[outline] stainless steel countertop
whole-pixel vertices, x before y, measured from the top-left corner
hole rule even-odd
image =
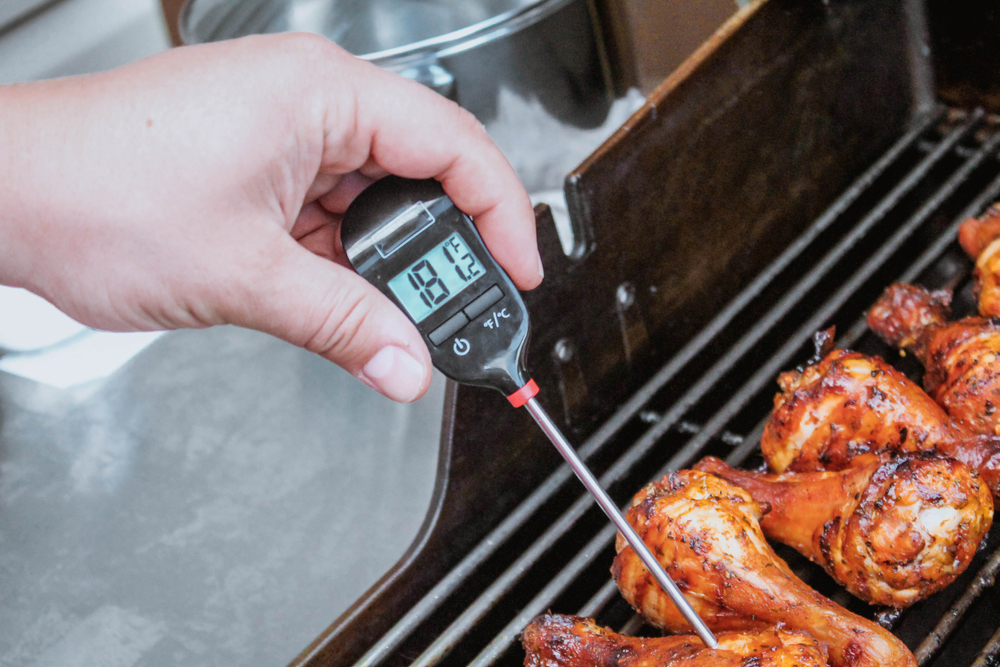
[[[281,666],[286,664],[387,571],[407,549],[423,521],[435,482],[444,391],[444,379],[438,374],[425,399],[403,407],[377,395],[328,362],[257,332],[224,328],[168,333],[105,380],[63,391],[0,372],[0,667],[31,665],[39,667]],[[111,29],[122,12],[86,11],[94,1],[58,2],[40,17],[5,35],[3,80],[11,81],[105,69],[166,47],[148,6],[126,29]],[[498,103],[503,117],[536,119],[510,124],[511,136],[495,136],[500,144],[524,147],[507,155],[529,188],[559,188],[565,175],[620,125],[644,100],[635,90],[615,105],[603,127],[582,131],[546,119],[539,104],[503,90]],[[93,47],[75,49],[79,35],[93,32],[91,22],[114,34]],[[555,203],[568,232],[564,203],[558,190],[540,198]],[[42,53],[53,38],[64,49]],[[92,19],[82,34],[78,26],[86,16]]]
[[[408,406],[397,405],[371,391],[328,362],[263,334],[229,327],[168,333],[103,382],[61,391],[0,372],[0,665],[39,666],[284,665],[396,562],[409,545],[426,513],[434,484],[444,384],[439,375],[425,399]]]

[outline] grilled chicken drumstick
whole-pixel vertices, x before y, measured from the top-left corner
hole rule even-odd
[[[956,422],[917,385],[880,359],[845,350],[835,350],[820,362],[803,370],[783,373],[778,380],[783,391],[775,396],[775,407],[761,437],[761,450],[769,467],[773,472],[839,470],[874,462],[883,453],[929,451],[954,458],[976,470],[996,498],[1000,498],[1000,437],[977,434],[965,424]],[[895,330],[905,337],[904,327]],[[978,373],[974,367],[968,374]]]
[[[868,321],[869,327],[892,346],[911,349],[925,366],[924,386],[931,397],[941,405],[958,425],[975,434],[1000,435],[1000,321],[974,317],[947,323],[947,304],[941,292],[930,292],[921,287],[898,283],[887,289],[869,312]]]
[[[982,216],[966,220],[959,228],[959,241],[965,251],[976,263],[974,274],[980,314],[984,317],[1000,317],[1000,203],[991,206]]]
[[[845,350],[834,350],[819,362],[803,370],[783,373],[777,379],[782,391],[774,397],[775,407],[762,435],[761,448],[769,467],[776,472],[795,471],[835,470],[873,461],[884,451],[919,450],[941,441],[962,437],[944,410],[913,382],[880,359]]]
[[[826,657],[815,639],[806,635],[773,628],[754,633],[722,633],[718,635],[719,649],[708,649],[697,636],[689,635],[654,638],[636,638],[622,635],[596,625],[592,620],[573,616],[546,615],[535,618],[522,633],[521,638],[526,654],[525,667],[691,667],[821,667],[827,665]]]
[[[759,523],[765,535],[792,547],[822,567],[854,595],[874,604],[906,607],[949,585],[968,566],[991,525],[993,510],[992,496],[975,471],[955,460],[926,453],[907,453],[891,460],[887,455],[880,461],[838,472],[788,473],[777,475],[738,470],[711,456],[701,461],[695,468],[716,475],[748,491],[756,502],[771,509]]]
[[[780,622],[788,629],[806,631],[828,647],[830,665],[836,667],[915,666],[916,662],[907,647],[886,630],[836,605],[798,579],[768,545],[758,523],[763,512],[747,492],[713,475],[691,470],[672,473],[646,487],[635,496],[626,516],[712,631],[758,631]],[[612,572],[622,595],[653,624],[672,632],[690,632],[689,626],[622,538],[618,538]]]

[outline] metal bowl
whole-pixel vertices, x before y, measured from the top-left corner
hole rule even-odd
[[[532,163],[531,170],[519,169],[528,189],[554,188],[575,163],[567,163],[557,179],[551,175],[561,169],[538,169],[539,162],[563,159],[565,131],[555,133],[538,130],[556,124],[561,128],[594,128],[607,118],[613,97],[610,71],[592,0],[187,0],[179,16],[179,31],[185,43],[203,43],[253,34],[301,31],[322,35],[358,56],[420,82],[454,100],[476,115],[515,165]],[[538,135],[558,134],[562,139],[550,146],[539,146]]]
[[[432,53],[439,56],[453,55],[505,36],[542,19],[569,4],[574,0],[480,0],[476,2],[458,2],[443,0],[255,0],[236,2],[229,0],[188,0],[180,14],[180,33],[186,44],[216,41],[251,34],[287,32],[308,32],[325,36],[355,55],[382,64],[412,57],[422,58]]]

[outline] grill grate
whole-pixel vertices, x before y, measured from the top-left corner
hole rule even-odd
[[[817,220],[579,448],[614,498],[624,505],[642,484],[712,453],[738,465],[756,462],[760,434],[770,409],[776,375],[808,357],[812,332],[835,323],[843,333],[836,343],[889,358],[890,350],[866,332],[863,313],[886,285],[896,279],[957,288],[956,308],[973,304],[967,282],[971,265],[956,244],[957,224],[1000,197],[1000,132],[979,110],[968,113],[939,109],[923,118],[845,191]],[[518,664],[523,658],[516,636],[532,617],[549,609],[589,616],[629,634],[648,630],[620,597],[608,575],[613,549],[614,531],[562,465],[409,612],[360,660],[359,665]],[[1000,650],[999,597],[990,588],[1000,566],[1000,543],[994,530],[984,551],[957,583],[892,620],[895,631],[916,650],[920,665],[988,664]],[[780,547],[778,551],[807,583],[854,611],[871,617],[873,610],[848,595],[821,570],[796,553]],[[981,626],[976,642],[959,641],[971,626]],[[912,360],[902,360],[902,370],[917,373]],[[984,648],[981,637],[992,636]]]
[[[959,600],[951,606],[928,637],[923,641],[915,652],[917,660],[920,665],[927,664],[956,628],[959,622],[984,590],[994,585],[998,571],[1000,571],[1000,548],[993,553],[989,560],[978,572]],[[983,655],[991,655],[996,653],[997,634],[983,651]]]

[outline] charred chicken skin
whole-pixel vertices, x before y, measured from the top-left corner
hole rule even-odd
[[[959,241],[965,251],[976,263],[974,274],[980,314],[984,317],[1000,317],[1000,204],[994,204],[985,214],[977,218],[972,218],[963,222],[959,229]]]
[[[913,382],[880,359],[845,350],[834,350],[821,361],[801,371],[792,371],[781,374],[778,381],[782,391],[774,399],[775,407],[761,437],[761,449],[769,466],[774,472],[836,470],[875,461],[882,452],[930,449],[936,443],[961,437],[944,410]]]
[[[916,352],[922,362],[924,355],[923,342],[924,335],[929,327],[935,327],[945,324],[950,314],[951,292],[947,290],[928,291],[924,288],[904,283],[895,283],[885,290],[869,312],[867,322],[870,328],[891,346],[901,349],[909,349]]]
[[[957,422],[917,385],[880,359],[845,350],[834,350],[821,361],[803,370],[784,373],[778,378],[782,391],[774,399],[775,407],[761,437],[761,450],[770,470],[777,473],[839,470],[871,463],[887,452],[897,453],[927,451],[954,458],[976,470],[995,498],[1000,498],[1000,436],[975,432],[968,422],[977,420],[967,406],[954,402],[953,409],[968,419]],[[993,376],[988,370],[977,364],[965,369],[965,376]],[[906,337],[905,328],[901,325],[893,329]],[[967,386],[963,391],[967,397],[975,391]],[[948,396],[956,396],[961,388],[954,388]]]
[[[870,328],[892,345],[910,348],[926,367],[924,386],[932,398],[941,405],[959,426],[972,434],[1000,435],[1000,320],[972,317],[953,322],[946,322],[947,310],[940,307],[940,293],[932,293],[920,287],[903,284],[894,284],[888,288],[869,312],[868,323]]]
[[[879,626],[849,612],[824,597],[799,580],[769,546],[759,524],[763,511],[747,492],[715,476],[698,471],[680,471],[647,486],[636,495],[626,516],[712,631],[758,631],[779,623],[792,631],[806,631],[827,647],[831,666],[916,666],[913,656],[899,640]],[[691,632],[690,627],[619,534],[612,573],[625,599],[652,623],[671,632]]]
[[[791,546],[821,566],[854,595],[874,604],[905,607],[947,586],[966,569],[990,527],[993,514],[992,496],[976,471],[955,460],[925,453],[911,453],[838,472],[788,473],[778,475],[736,470],[713,456],[702,460],[695,468],[716,475],[748,491],[755,501],[771,510],[759,521],[765,536]]]
[[[653,638],[636,638],[622,635],[596,625],[592,620],[573,616],[546,615],[535,618],[523,631],[521,638],[526,654],[525,667],[696,667],[819,667],[827,665],[826,657],[817,642],[810,636],[772,628],[754,633],[722,633],[717,636],[719,644],[718,649],[709,649],[694,635]]]

